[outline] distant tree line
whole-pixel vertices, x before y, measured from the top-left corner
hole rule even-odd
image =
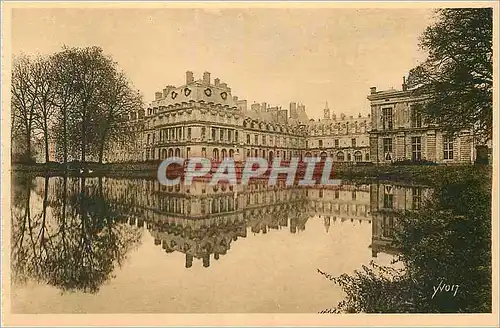
[[[140,109],[143,105],[142,97],[132,86],[125,74],[119,69],[117,63],[99,47],[88,47],[84,48],[63,48],[60,52],[47,56],[32,57],[24,55],[14,56],[13,63],[11,87],[12,99],[12,126],[13,160],[17,162],[33,162],[34,145],[37,140],[42,140],[46,163],[55,160],[66,163],[70,160],[85,162],[92,158],[102,164],[106,152],[117,142],[128,144],[133,140],[130,129],[130,125],[126,123],[130,113]],[[56,158],[51,158],[50,144],[54,145]]]

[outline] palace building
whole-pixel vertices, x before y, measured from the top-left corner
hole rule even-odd
[[[412,91],[407,89],[404,79],[401,91],[393,89],[382,91],[377,91],[376,87],[372,87],[367,98],[371,104],[371,110],[372,128],[370,132],[370,155],[374,163],[381,164],[407,160],[418,162],[424,160],[440,163],[470,163],[474,156],[471,137],[469,132],[463,131],[457,136],[448,135],[437,126],[424,121],[418,109],[421,104],[425,103],[426,97],[417,97],[413,95]]]
[[[155,99],[145,113],[142,132],[143,146],[140,152],[143,160],[161,160],[171,156],[185,157],[199,156],[218,161],[226,157],[233,157],[237,160],[243,160],[248,157],[263,157],[270,160],[275,157],[288,158],[309,156],[330,157],[339,162],[370,162],[369,132],[371,128],[371,121],[369,117],[347,117],[342,114],[338,117],[332,113],[326,104],[324,111],[324,118],[316,121],[308,118],[304,105],[291,102],[288,109],[277,106],[271,106],[265,102],[249,104],[233,95],[230,87],[216,78],[212,82],[210,72],[205,72],[202,79],[196,81],[192,72],[187,71],[185,84],[177,87],[169,85],[160,92],[155,92]]]
[[[137,140],[133,151],[116,147],[107,161],[139,161],[162,160],[171,156],[181,157],[200,156],[216,161],[231,157],[238,161],[251,157],[263,157],[271,161],[276,156],[285,159],[309,157],[331,157],[336,163],[356,163],[371,162],[377,164],[388,164],[400,161],[448,163],[470,163],[475,156],[472,137],[468,131],[463,131],[458,135],[452,136],[447,134],[436,125],[425,122],[417,108],[426,101],[426,97],[415,97],[404,81],[402,91],[394,89],[379,91],[373,86],[367,98],[371,105],[371,113],[365,116],[360,114],[356,117],[334,114],[325,103],[323,118],[316,120],[308,118],[305,105],[291,101],[287,110],[279,106],[272,106],[265,102],[250,104],[245,100],[232,95],[232,89],[217,77],[212,81],[210,72],[204,72],[202,79],[195,80],[193,72],[187,71],[184,85],[178,86],[167,85],[161,92],[155,92],[155,99],[145,111],[141,111],[129,119],[135,130]]]

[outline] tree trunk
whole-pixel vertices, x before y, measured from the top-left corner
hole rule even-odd
[[[63,163],[66,164],[67,162],[68,157],[67,142],[67,109],[64,109],[63,114]]]
[[[86,150],[86,123],[85,125],[86,115],[84,110],[82,117],[83,117],[82,121],[81,136],[81,162],[82,166],[85,162]]]
[[[31,135],[30,130],[28,127],[26,134],[26,145],[25,156],[25,160],[31,162]]]
[[[45,122],[44,133],[45,151],[45,161],[46,163],[50,162],[49,148],[48,133],[49,133],[48,130],[47,122]]]
[[[99,164],[102,164],[104,155],[104,151],[105,147],[106,138],[108,131],[107,127],[103,133],[103,134],[99,147],[99,152],[98,157]]]
[[[103,140],[100,145],[99,148],[100,146],[99,150],[98,159],[99,164],[102,164],[103,162],[104,145],[104,140]]]

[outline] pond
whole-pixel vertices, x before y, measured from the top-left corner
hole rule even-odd
[[[13,313],[313,313],[336,305],[344,296],[342,290],[319,274],[318,269],[334,275],[350,273],[372,260],[387,266],[398,251],[391,247],[391,237],[397,224],[393,211],[419,208],[430,189],[418,184],[378,181],[354,182],[345,181],[339,186],[271,186],[257,182],[244,186],[219,185],[214,187],[198,180],[189,187],[183,185],[166,187],[154,180],[96,177],[35,177],[17,174],[13,179],[11,241],[12,292],[11,297]]]

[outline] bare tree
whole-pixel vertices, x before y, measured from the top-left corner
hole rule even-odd
[[[37,58],[33,64],[33,79],[39,87],[39,91],[35,100],[35,126],[42,132],[45,155],[45,161],[50,162],[49,143],[50,129],[53,117],[56,111],[55,101],[54,103],[55,88],[56,84],[53,75],[54,73],[53,62],[52,58]]]
[[[69,133],[69,127],[70,113],[71,109],[75,108],[77,94],[75,84],[76,82],[73,76],[75,59],[76,56],[75,51],[66,48],[52,56],[52,64],[53,72],[52,76],[54,80],[54,96],[53,101],[57,111],[55,116],[54,135],[55,144],[57,153],[62,154],[62,161],[67,164],[69,149],[69,141],[71,137]]]
[[[13,63],[11,87],[12,105],[12,130],[14,135],[19,137],[24,149],[23,154],[24,160],[30,160],[33,152],[31,147],[34,130],[35,114],[35,109],[40,89],[39,81],[33,78],[34,65],[32,59],[24,55],[14,58]]]
[[[74,74],[77,97],[77,105],[76,110],[72,112],[77,115],[76,119],[77,125],[80,131],[79,141],[80,155],[80,162],[85,163],[88,154],[92,154],[97,151],[97,131],[100,124],[99,120],[103,117],[101,110],[100,101],[106,92],[105,90],[108,85],[109,77],[113,76],[113,72],[115,64],[110,57],[104,55],[103,50],[98,47],[89,47],[81,49],[73,49],[77,53]]]
[[[103,161],[104,152],[110,148],[114,143],[128,144],[133,141],[133,135],[132,127],[128,121],[132,113],[140,109],[143,103],[141,95],[131,87],[131,85],[124,73],[114,70],[112,74],[109,78],[107,87],[101,100],[101,104],[103,111],[103,117],[98,127],[99,142],[98,157],[99,164]]]
[[[84,163],[91,157],[96,158],[102,163],[105,151],[117,142],[128,144],[131,139],[128,121],[129,115],[142,107],[142,98],[133,88],[124,73],[118,70],[117,64],[98,47],[88,47],[84,48],[66,48],[50,57],[33,60],[25,56],[16,59],[13,74],[12,90],[13,106],[13,129],[17,134],[13,136],[13,141],[20,138],[26,146],[23,156],[29,157],[34,140],[34,132],[42,132],[46,163],[50,161],[50,139],[55,140],[56,156],[67,163],[70,156]]]

